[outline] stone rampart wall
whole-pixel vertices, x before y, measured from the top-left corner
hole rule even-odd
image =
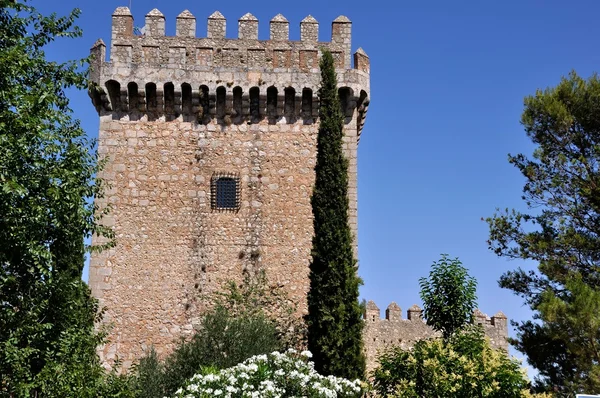
[[[393,301],[386,310],[384,320],[380,316],[380,310],[373,301],[368,301],[364,317],[365,321],[364,338],[368,369],[373,369],[376,365],[376,360],[378,352],[392,345],[398,345],[403,348],[409,349],[415,342],[423,339],[442,336],[427,325],[422,318],[422,309],[414,305],[407,310],[407,319],[403,319],[401,308]],[[477,309],[473,315],[474,323],[482,325],[486,335],[490,340],[493,347],[508,350],[508,326],[506,317],[501,311],[490,318]]]

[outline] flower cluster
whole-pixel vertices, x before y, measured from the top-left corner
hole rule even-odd
[[[235,366],[216,373],[196,374],[184,386],[176,392],[174,398],[206,398],[210,397],[237,398],[318,397],[328,398],[332,397],[357,398],[361,396],[363,391],[359,380],[352,381],[332,376],[326,377],[318,374],[314,369],[313,363],[308,360],[312,355],[309,351],[298,352],[292,349],[284,353],[275,352],[265,355],[257,355]]]

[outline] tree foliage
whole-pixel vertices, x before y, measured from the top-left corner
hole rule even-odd
[[[538,382],[542,388],[557,390],[566,395],[578,392],[600,393],[600,332],[599,293],[600,279],[600,81],[597,74],[586,80],[573,72],[555,87],[537,91],[535,95],[526,97],[522,121],[526,134],[537,147],[531,158],[521,154],[509,157],[509,162],[517,167],[526,180],[523,190],[523,199],[528,208],[526,212],[514,210],[499,211],[487,220],[490,227],[489,247],[498,255],[508,258],[533,260],[537,265],[537,271],[518,269],[501,276],[500,285],[519,295],[534,312],[534,320],[517,324],[517,338],[512,341],[518,350],[527,355],[529,361],[539,372]]]
[[[511,358],[504,351],[493,349],[484,335],[481,327],[473,326],[459,330],[447,339],[422,340],[416,343],[412,350],[404,350],[397,346],[383,352],[378,359],[380,365],[373,373],[373,386],[379,397],[418,398],[422,397],[499,398],[519,398],[528,396],[528,380],[518,361]]]
[[[433,329],[442,333],[443,337],[447,339],[456,331],[472,321],[473,311],[475,310],[477,298],[476,293],[476,280],[468,275],[468,270],[462,264],[458,258],[450,259],[444,254],[441,259],[433,264],[428,278],[420,278],[419,282],[421,290],[420,294],[424,305],[423,315],[427,322]]]
[[[340,106],[333,56],[325,50],[320,62],[321,73],[320,104],[320,124],[317,142],[317,157],[315,169],[316,179],[311,201],[314,218],[314,232],[312,254],[312,260],[310,266],[310,290],[308,294],[308,314],[306,318],[308,330],[308,348],[314,355],[315,366],[319,373],[353,379],[364,377],[365,360],[362,348],[362,313],[358,298],[358,289],[361,282],[357,275],[356,264],[353,253],[352,236],[348,221],[348,162],[343,153],[343,117]]]
[[[97,223],[91,198],[101,194],[101,186],[93,179],[98,169],[95,154],[78,121],[72,118],[65,90],[70,87],[81,88],[85,86],[85,76],[78,71],[84,61],[62,63],[50,62],[45,58],[44,47],[58,37],[74,38],[81,35],[80,29],[74,25],[78,10],[64,17],[41,15],[24,0],[0,0],[0,395],[23,397],[30,395],[76,397],[95,396],[94,390],[102,374],[94,349],[102,337],[93,331],[98,309],[81,277],[85,254],[84,239],[94,233],[108,234]]]

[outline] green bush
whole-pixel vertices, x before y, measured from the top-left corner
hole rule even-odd
[[[146,398],[160,398],[173,393],[183,385],[185,381],[204,368],[222,369],[233,366],[255,355],[268,353],[281,349],[282,346],[275,323],[263,315],[259,314],[233,316],[230,311],[222,306],[218,306],[203,317],[199,329],[190,341],[182,340],[174,352],[161,363],[153,352],[141,360],[136,371],[137,380],[141,392],[139,396]]]
[[[146,356],[140,359],[139,363],[132,369],[137,389],[137,396],[150,398],[155,397],[162,397],[164,390],[164,367],[158,357],[156,352],[153,347]]]
[[[505,351],[492,349],[480,326],[472,326],[457,331],[448,339],[437,339],[423,340],[416,343],[412,350],[404,350],[399,347],[394,347],[381,354],[378,359],[380,366],[373,372],[374,388],[378,396],[411,398],[424,397],[459,397],[514,398],[527,396],[529,383],[518,361],[509,357]]]
[[[97,398],[135,398],[144,396],[141,392],[137,377],[132,374],[121,374],[118,370],[120,366],[120,362],[117,362],[112,371],[105,374],[102,382],[98,387],[94,396]]]
[[[274,322],[283,348],[294,348],[300,350],[306,349],[306,325],[298,313],[298,305],[288,298],[287,291],[283,289],[281,285],[270,284],[264,270],[259,270],[258,272],[246,273],[242,282],[238,284],[232,280],[223,284],[221,290],[210,296],[203,298],[214,307],[222,307],[228,310],[232,316],[252,316],[267,317]]]

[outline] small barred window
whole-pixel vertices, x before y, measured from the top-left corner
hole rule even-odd
[[[240,206],[240,188],[241,188],[239,176],[231,174],[217,174],[212,177],[211,184],[211,207],[215,210],[238,210]]]

